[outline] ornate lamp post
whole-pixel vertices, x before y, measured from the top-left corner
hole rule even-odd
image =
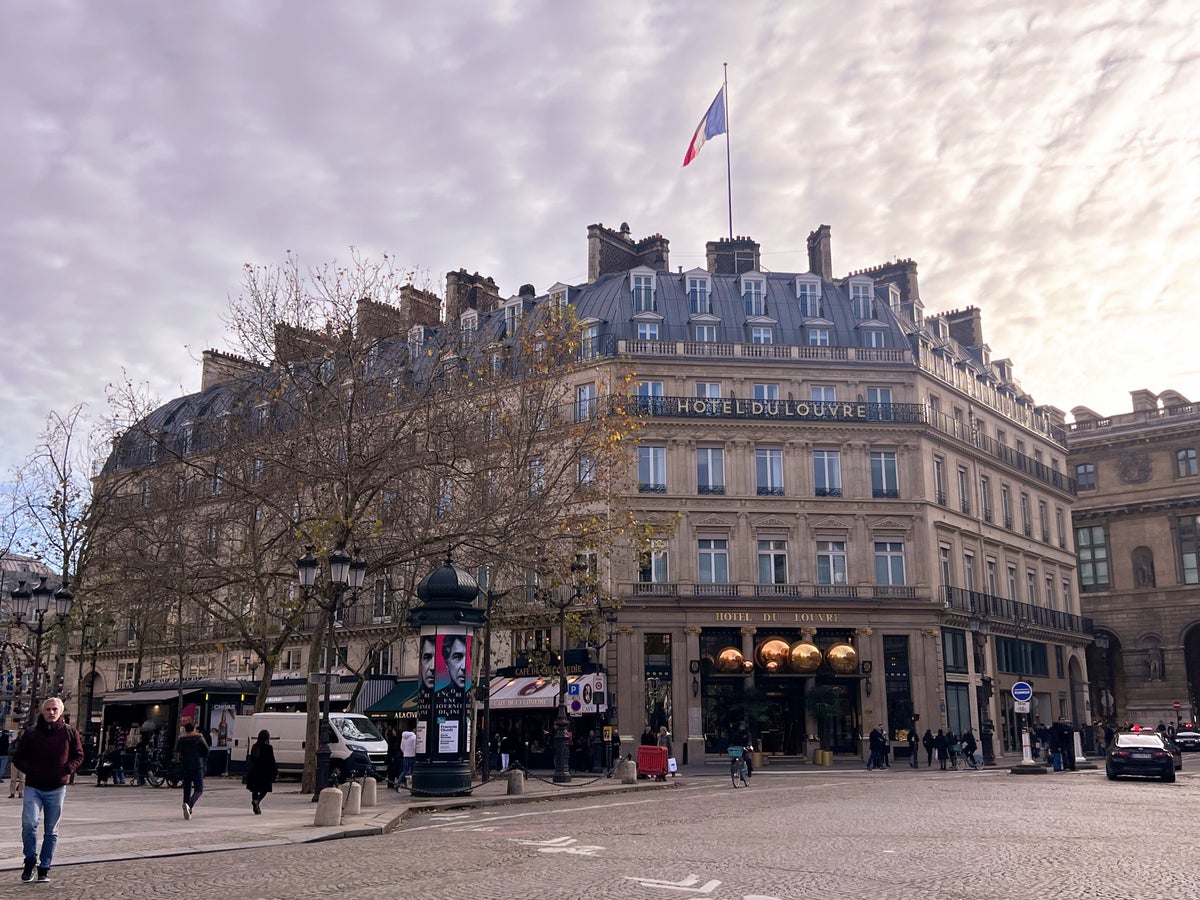
[[[47,576],[40,576],[40,584],[31,591],[26,590],[24,581],[19,582],[17,590],[12,591],[9,598],[14,623],[23,627],[35,637],[34,663],[30,696],[30,709],[27,722],[30,726],[35,722],[39,706],[39,686],[43,637],[48,628],[45,619],[53,600],[58,621],[53,624],[64,625],[75,598],[68,590],[66,580],[57,592],[46,586]]]
[[[317,768],[314,802],[318,799],[320,791],[329,784],[331,723],[330,719],[331,675],[335,653],[335,622],[338,610],[342,607],[346,589],[350,590],[349,599],[345,601],[346,608],[353,604],[364,582],[367,565],[355,550],[354,558],[346,554],[344,544],[339,544],[333,553],[328,556],[330,590],[319,597],[317,602],[328,618],[329,633],[325,656],[324,701],[316,754]],[[310,545],[296,563],[302,591],[307,598],[315,582],[319,564]]]
[[[981,682],[977,689],[977,701],[980,735],[980,743],[984,766],[995,766],[995,760],[993,743],[994,725],[990,715],[990,702],[992,695],[992,679],[987,673],[987,659],[986,652],[988,636],[991,630],[990,621],[986,614],[971,615],[969,622],[969,628],[972,633],[975,651],[976,672],[980,675]]]

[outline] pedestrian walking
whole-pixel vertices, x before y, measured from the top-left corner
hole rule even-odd
[[[64,807],[67,782],[83,762],[84,754],[81,739],[76,729],[67,725],[63,718],[64,705],[62,699],[51,697],[43,701],[37,722],[20,739],[12,759],[12,766],[24,773],[26,781],[22,808],[21,827],[24,861],[21,881],[49,882],[51,865],[58,840],[58,827]],[[43,827],[43,837],[39,855],[37,840],[39,821]]]
[[[417,738],[410,721],[402,732],[400,741],[402,758],[402,763],[397,790],[399,790],[407,784],[413,773],[415,758]]]
[[[886,744],[886,738],[881,722],[869,734],[869,755],[866,767],[868,771],[884,767],[884,748]]]
[[[0,730],[0,781],[3,781],[8,767],[10,751],[10,737],[7,730]]]
[[[202,733],[196,731],[194,722],[189,719],[184,722],[184,734],[179,739],[176,745],[176,752],[182,764],[183,770],[182,788],[183,792],[182,804],[184,819],[189,821],[204,789],[204,772],[209,751],[207,740]]]
[[[946,770],[949,757],[949,745],[947,741],[947,736],[942,729],[938,729],[936,736],[934,738],[935,751],[942,771]]]
[[[927,767],[931,767],[934,754],[936,748],[935,739],[930,729],[926,729],[922,739],[923,746],[927,753]]]
[[[388,727],[386,736],[387,746],[386,775],[387,779],[386,784],[387,788],[394,790],[397,786],[397,782],[402,765],[402,754],[400,744],[400,730],[394,722]]]
[[[268,729],[262,729],[248,755],[248,769],[244,779],[245,786],[251,793],[251,806],[255,815],[261,814],[261,802],[271,790],[278,775],[278,770],[273,749],[270,743],[270,735]]]
[[[919,757],[920,741],[915,728],[909,730],[907,739],[909,750],[910,766],[915,769],[919,767]]]

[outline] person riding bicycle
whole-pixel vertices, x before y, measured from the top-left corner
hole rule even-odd
[[[964,757],[967,764],[972,768],[976,767],[975,755],[978,744],[970,728],[967,728],[960,737],[960,741]]]
[[[743,757],[745,762],[746,775],[748,779],[752,774],[752,763],[753,741],[747,723],[743,720],[738,725],[734,731],[731,741],[731,746],[739,746],[743,748]]]

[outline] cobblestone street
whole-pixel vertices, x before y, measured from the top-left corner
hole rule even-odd
[[[1195,835],[1200,828],[1200,765],[1186,765],[1176,784],[1106,780],[1102,770],[1018,778],[1001,769],[977,772],[895,769],[869,773],[858,769],[757,772],[748,788],[734,790],[716,774],[684,778],[667,790],[422,814],[384,836],[171,857],[56,866],[55,896],[302,898],[457,898],[710,898],[728,900],[846,897],[908,900],[964,898],[1153,898],[1191,895],[1195,879]],[[10,869],[2,896],[45,888],[21,885]],[[70,823],[63,828],[64,846],[72,839]]]

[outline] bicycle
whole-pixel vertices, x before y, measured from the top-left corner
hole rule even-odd
[[[182,763],[172,759],[164,759],[160,754],[146,773],[146,780],[152,787],[159,788],[166,784],[172,789],[180,787],[183,781],[183,770]]]
[[[732,784],[735,789],[739,786],[739,778],[742,786],[750,786],[747,777],[748,770],[745,755],[745,748],[739,747],[729,747],[728,751],[730,758],[730,771]]]

